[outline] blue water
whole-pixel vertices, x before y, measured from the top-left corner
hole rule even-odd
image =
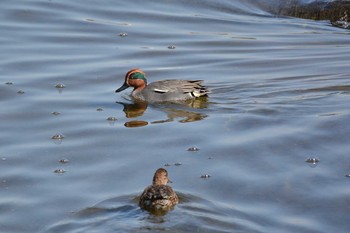
[[[35,232],[323,232],[350,232],[349,218],[350,168],[349,145],[350,95],[349,61],[350,43],[348,30],[332,27],[328,21],[316,21],[286,17],[276,17],[255,1],[231,0],[215,2],[209,1],[82,1],[6,0],[0,2],[0,68],[0,100],[1,104],[0,141],[0,232],[12,233]],[[185,105],[133,105],[128,91],[120,93],[113,92],[123,83],[125,73],[136,66],[145,71],[150,82],[169,78],[186,79],[202,79],[211,91],[208,101],[195,102]],[[161,166],[168,170],[172,187],[180,196],[180,203],[164,216],[155,216],[138,208],[137,199],[145,187],[151,183],[154,171]],[[319,159],[315,164],[305,162],[309,157]],[[60,140],[51,139],[57,133],[65,137]],[[187,151],[191,147],[199,147],[199,152]],[[64,84],[65,88],[56,88],[56,84]],[[106,120],[115,116],[116,121]]]

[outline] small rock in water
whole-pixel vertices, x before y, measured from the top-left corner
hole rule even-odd
[[[350,178],[350,173],[348,174],[346,174],[345,177]]]
[[[64,136],[61,134],[59,133],[54,135],[53,134],[52,139],[56,140],[60,140],[64,139]]]
[[[121,37],[125,37],[129,35],[125,32],[122,32],[118,35]]]
[[[16,93],[20,94],[24,94],[25,92],[22,90],[20,90]]]
[[[177,47],[175,45],[172,45],[168,46],[168,49],[175,49]]]
[[[7,81],[9,82],[4,83],[7,85],[13,85],[13,82]]]
[[[103,111],[103,108],[100,107],[95,110],[97,111]]]
[[[54,112],[51,113],[54,115],[60,115],[60,112],[59,112],[54,111]]]
[[[321,161],[316,157],[310,157],[305,161],[308,163],[316,164],[317,163]]]
[[[200,178],[207,179],[211,177],[212,176],[208,174],[204,174],[203,176],[202,174]]]
[[[67,159],[60,159],[59,162],[62,163],[68,163],[70,161]]]
[[[65,85],[61,83],[59,83],[54,86],[57,88],[65,88]]]
[[[173,165],[177,166],[181,166],[183,164],[179,162],[177,162]]]
[[[171,164],[169,163],[167,163],[163,166],[171,166]]]
[[[55,172],[53,173],[62,174],[66,172],[64,169],[57,169],[53,171]]]
[[[109,121],[116,121],[117,119],[118,118],[114,117],[111,116],[106,119]]]
[[[192,147],[188,148],[188,151],[192,151],[195,152],[200,150],[200,148],[196,147]]]

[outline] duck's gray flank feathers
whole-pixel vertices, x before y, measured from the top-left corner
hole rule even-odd
[[[152,83],[147,86],[148,87],[155,92],[159,93],[163,93],[176,92],[187,94],[188,93],[192,93],[194,92],[199,94],[195,95],[195,97],[197,97],[205,95],[209,93],[210,93],[206,88],[206,87],[202,85],[203,81],[204,80],[163,80],[161,81],[157,81]]]

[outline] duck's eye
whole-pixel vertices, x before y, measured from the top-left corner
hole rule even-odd
[[[144,81],[146,85],[147,83],[147,81],[144,75],[144,74],[138,72],[134,72],[136,73],[131,74],[129,78],[130,79],[137,80],[135,79],[140,79]]]
[[[142,79],[143,77],[144,76],[140,73],[135,73],[131,75],[131,79]]]

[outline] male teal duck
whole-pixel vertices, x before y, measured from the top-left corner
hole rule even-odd
[[[152,185],[146,187],[140,198],[139,204],[141,208],[152,211],[165,211],[169,210],[175,206],[178,202],[178,197],[171,187],[166,184],[169,182],[171,182],[168,177],[168,172],[163,168],[159,168],[155,173],[153,179]]]
[[[125,83],[115,92],[120,92],[130,87],[134,88],[131,95],[135,100],[144,101],[152,103],[159,102],[179,102],[197,98],[202,96],[206,96],[209,92],[206,87],[202,85],[203,81],[201,80],[166,80],[158,81],[151,83],[147,85],[146,75],[141,69],[136,68],[129,71],[125,76]]]

